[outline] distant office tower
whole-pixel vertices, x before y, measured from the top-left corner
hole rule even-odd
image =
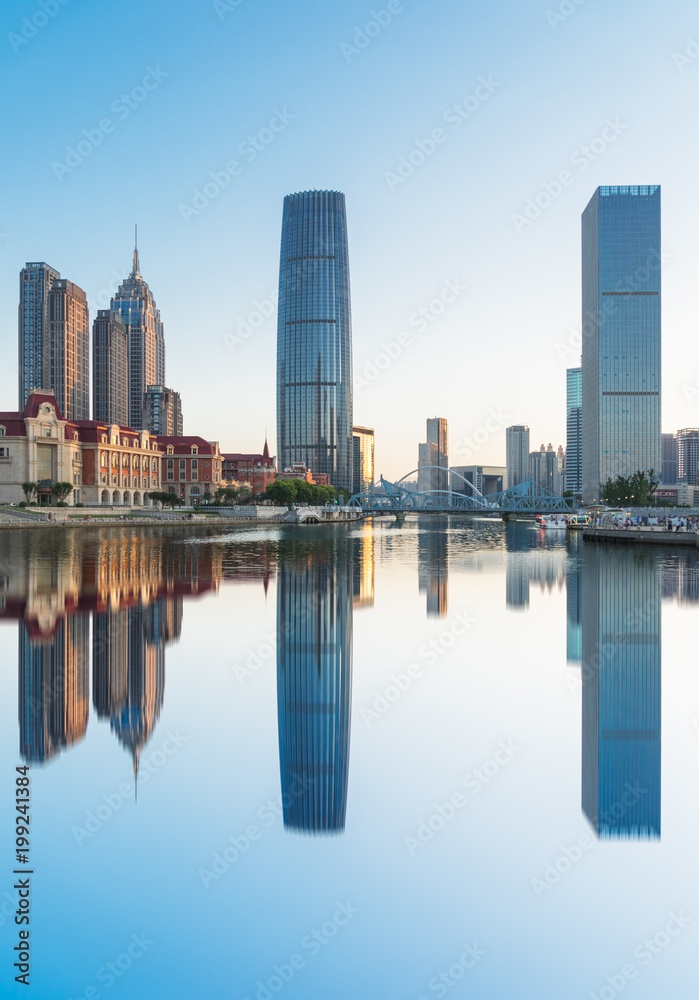
[[[89,711],[89,674],[88,659],[89,619],[87,615],[77,614],[60,619],[50,636],[37,638],[32,635],[28,624],[19,622],[19,714],[20,752],[23,759],[31,763],[42,763],[79,741],[85,736]]]
[[[566,404],[567,416],[565,489],[576,494],[582,494],[582,367],[569,368],[566,373]]]
[[[312,548],[300,546],[296,553],[290,551],[280,564],[277,605],[277,685],[279,748],[284,825],[297,831],[325,833],[341,832],[345,827],[349,762],[352,662],[353,565],[346,535],[332,542],[320,542]]]
[[[659,567],[653,556],[631,552],[620,546],[585,545],[583,549],[582,588],[582,807],[596,834],[605,838],[657,838],[661,833],[661,600]]]
[[[353,426],[353,479],[352,492],[357,493],[372,488],[374,483],[374,430],[369,428]]]
[[[161,385],[147,387],[144,397],[142,427],[148,430],[151,434],[172,437],[183,437],[183,420],[180,393]]]
[[[697,486],[699,470],[699,428],[685,428],[677,431],[676,438],[678,449],[678,477],[677,482]]]
[[[140,273],[138,251],[135,247],[132,271],[119,288],[109,307],[122,316],[127,326],[128,334],[128,376],[129,408],[128,425],[135,429],[143,429],[143,402],[148,385],[165,385],[165,348],[163,324],[152,293]]]
[[[536,487],[540,488],[543,492],[552,494],[559,497],[562,490],[561,453],[563,446],[559,446],[558,452],[554,451],[553,447],[550,442],[547,449],[542,442],[539,452],[530,452],[530,464],[531,476]]]
[[[508,488],[518,485],[530,477],[530,463],[529,459],[530,449],[530,436],[529,427],[525,425],[514,425],[506,428],[506,459]]]
[[[351,491],[353,474],[352,344],[347,226],[344,194],[332,191],[309,191],[286,196],[284,201],[280,263],[277,350],[277,400],[278,462],[280,470],[301,462],[314,473],[327,474],[332,485],[345,491]]]
[[[584,502],[599,500],[601,488],[608,479],[652,468],[659,474],[661,467],[661,233],[660,186],[598,187],[582,216],[583,334],[582,369],[583,427],[582,440]]]
[[[93,322],[93,420],[124,426],[128,426],[128,333],[126,324],[120,314],[111,310],[99,310]]]
[[[437,445],[433,442],[419,443],[418,454],[418,491],[422,492],[434,489],[434,477],[433,479],[434,467],[438,462],[438,456]]]
[[[60,273],[43,262],[27,262],[20,273],[19,330],[18,358],[19,380],[19,411],[23,409],[31,390],[35,387],[49,388],[47,363],[50,355],[50,346],[48,338],[48,296],[54,282],[60,279]]]
[[[86,295],[83,290],[73,283],[61,278],[59,273],[44,263],[27,263],[20,273],[19,340],[19,397],[22,410],[32,388],[45,388],[53,391],[63,416],[71,420],[89,419],[89,318]]]
[[[445,418],[434,417],[426,420],[426,437],[427,443],[434,445],[436,449],[436,464],[440,468],[432,471],[432,489],[444,491],[449,490],[449,477],[448,470],[449,466],[448,445],[448,424]]]
[[[678,441],[676,435],[672,433],[665,433],[661,435],[661,460],[662,464],[661,483],[665,485],[676,485],[679,481],[679,454]]]

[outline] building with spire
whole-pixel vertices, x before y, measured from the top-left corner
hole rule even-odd
[[[262,454],[234,453],[222,453],[222,478],[224,482],[232,484],[249,484],[252,489],[253,495],[257,496],[263,493],[268,485],[276,479],[276,471],[275,458],[270,455],[266,438]]]
[[[136,241],[131,273],[120,286],[110,304],[110,308],[121,315],[127,326],[128,338],[128,425],[135,429],[144,429],[144,400],[148,386],[166,386],[164,328],[152,292],[140,273],[139,255]]]

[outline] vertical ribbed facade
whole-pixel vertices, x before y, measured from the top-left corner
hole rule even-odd
[[[107,309],[99,310],[93,324],[93,420],[124,426],[128,426],[128,334],[126,324],[119,313]]]
[[[582,443],[583,500],[588,503],[599,499],[601,488],[609,479],[630,475],[639,470],[661,471],[661,219],[660,186],[598,187],[582,216],[582,303],[583,307],[582,394],[583,420]]]
[[[508,488],[519,485],[530,477],[530,463],[529,459],[530,449],[530,431],[528,425],[514,425],[506,428],[506,448],[507,482]]]
[[[289,195],[284,199],[280,264],[277,350],[277,419],[279,468],[284,469],[300,461],[315,473],[327,474],[331,484],[350,493],[352,486],[352,342],[348,245],[345,197],[341,192],[311,191]]]
[[[590,543],[584,546],[582,574],[582,807],[595,832],[603,838],[658,838],[661,832],[661,597],[659,567],[654,555],[621,547]]]
[[[304,832],[341,832],[345,825],[348,783],[351,705],[353,597],[352,562],[344,549],[347,543],[344,538],[338,545],[327,544],[314,551],[292,553],[279,564],[277,622],[278,630],[277,669],[278,718],[281,784],[285,826]]]

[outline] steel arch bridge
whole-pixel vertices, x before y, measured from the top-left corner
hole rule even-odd
[[[485,496],[467,479],[454,471],[437,466],[426,466],[411,471],[394,484],[381,477],[378,485],[351,496],[349,506],[360,508],[364,513],[393,513],[397,514],[438,512],[487,513],[504,515],[522,513],[542,514],[547,513],[569,513],[571,508],[567,499],[554,494],[529,479],[509,489],[490,495]],[[453,485],[455,478],[463,481],[462,489],[469,492],[449,490],[414,491],[400,485],[410,476],[428,469],[446,472],[451,479]]]

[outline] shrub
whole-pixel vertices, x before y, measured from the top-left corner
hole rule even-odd
[[[56,505],[58,507],[68,507],[69,505],[67,502],[63,501],[58,501]]]
[[[17,506],[21,507],[23,508],[27,506],[27,501],[23,500],[24,501],[20,501]]]

